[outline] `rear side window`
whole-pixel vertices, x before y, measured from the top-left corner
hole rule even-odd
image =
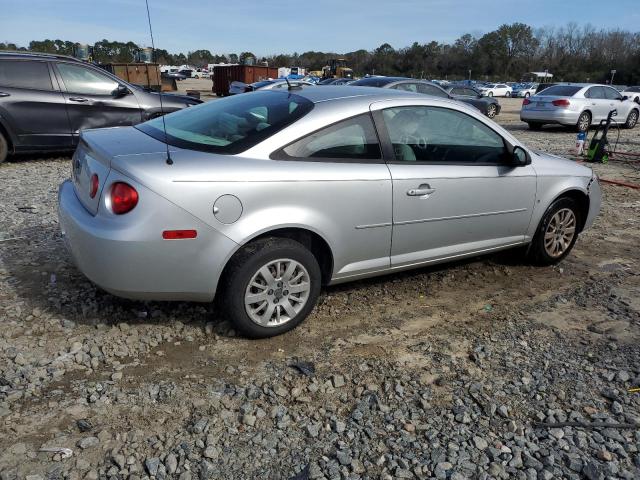
[[[46,62],[36,61],[0,60],[0,86],[40,90],[52,90],[52,85],[48,67]]]
[[[302,117],[313,109],[313,103],[307,99],[289,92],[275,91],[259,91],[230,97],[213,102],[208,102],[148,121],[135,127],[154,138],[181,148],[226,154],[236,154],[251,148]],[[164,123],[167,133],[165,140]]]
[[[595,99],[605,99],[605,93],[603,87],[599,86],[595,86],[588,89],[586,93],[585,92],[585,97]]]
[[[418,84],[418,93],[426,94],[442,98],[448,98],[448,94],[435,85],[423,84]]]
[[[544,90],[544,95],[551,96],[572,96],[584,87],[577,86],[557,85],[548,88]]]
[[[274,158],[287,159],[350,159],[355,161],[372,160],[381,160],[381,152],[375,130],[369,114],[364,114],[340,122],[315,132],[289,145],[274,155]]]

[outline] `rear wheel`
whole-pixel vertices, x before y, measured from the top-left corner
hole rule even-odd
[[[541,130],[543,125],[542,123],[532,122],[528,122],[529,129],[534,130]]]
[[[487,93],[488,98],[489,97],[493,97],[493,91],[492,93],[491,91]]]
[[[577,131],[580,132],[587,132],[591,124],[591,114],[588,112],[584,112],[582,113],[581,113],[578,119],[576,126]]]
[[[580,212],[576,201],[568,197],[561,197],[552,203],[545,213],[534,236],[528,255],[535,264],[545,266],[557,263],[567,256],[573,247],[578,237],[578,229],[581,221]]]
[[[511,92],[507,91],[505,94],[505,97],[511,97]]]
[[[529,92],[525,92],[524,97],[526,98],[530,97],[530,93]]]
[[[8,155],[9,148],[7,140],[5,138],[1,132],[0,135],[0,163],[3,163],[6,159]]]
[[[270,237],[251,243],[238,253],[231,261],[222,286],[221,298],[230,319],[238,331],[250,338],[264,338],[281,334],[294,328],[307,317],[316,304],[320,292],[321,274],[318,262],[312,253],[301,244],[291,239]]]
[[[638,121],[638,110],[635,110],[635,109],[630,112],[624,125],[625,128],[630,129],[634,128],[636,125]]]
[[[492,118],[493,118],[496,116],[497,112],[497,108],[495,104],[489,104],[487,108],[487,117]]]

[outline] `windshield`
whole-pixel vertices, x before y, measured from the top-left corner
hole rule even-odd
[[[258,91],[210,102],[175,112],[164,117],[167,132],[166,139],[163,127],[163,118],[159,117],[134,127],[156,139],[181,148],[228,154],[237,154],[252,147],[300,118],[313,109],[313,103],[306,98],[286,92]]]
[[[584,87],[574,86],[557,85],[544,89],[543,94],[546,96],[572,96]]]

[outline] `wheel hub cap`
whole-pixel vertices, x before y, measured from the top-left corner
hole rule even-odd
[[[544,246],[547,254],[554,258],[559,257],[567,251],[573,240],[576,232],[576,217],[572,210],[566,208],[560,210],[554,214],[549,223],[545,232],[544,241]]]
[[[292,320],[306,305],[310,292],[310,278],[308,272],[303,265],[293,259],[278,259],[263,265],[252,277],[245,291],[245,310],[252,321],[264,327],[277,327]]]

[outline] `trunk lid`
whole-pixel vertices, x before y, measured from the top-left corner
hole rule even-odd
[[[93,215],[97,213],[100,201],[113,160],[120,155],[145,154],[164,151],[164,144],[131,127],[110,128],[81,131],[79,143],[72,159],[72,180],[76,195],[84,207]],[[97,188],[94,196],[91,195],[94,174],[97,178]]]

